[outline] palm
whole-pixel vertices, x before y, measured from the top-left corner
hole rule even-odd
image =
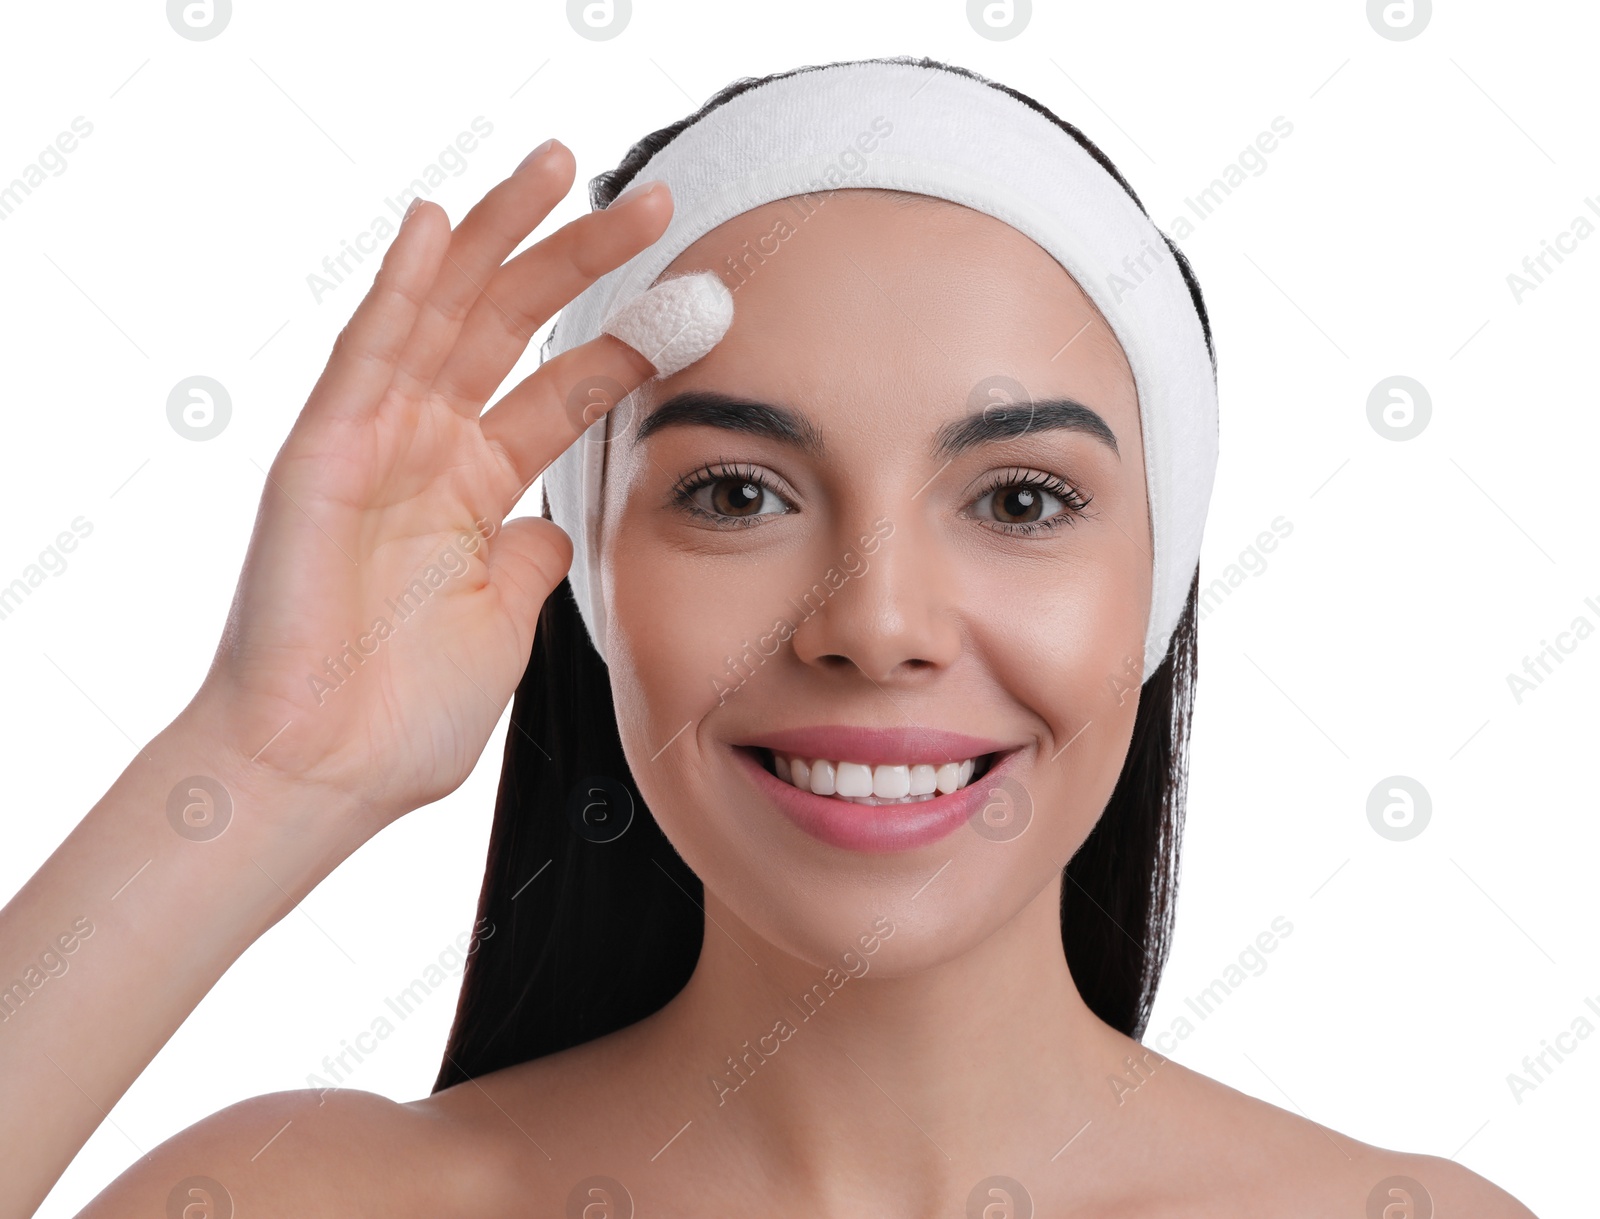
[[[483,436],[479,423],[438,402],[387,402],[371,422],[356,428],[333,428],[287,448],[275,465],[264,511],[283,540],[241,586],[249,618],[238,652],[243,664],[236,696],[282,718],[259,723],[272,765],[297,775],[330,779],[367,774],[386,790],[370,794],[385,804],[410,791],[427,803],[464,779],[512,690],[529,649],[543,590],[489,568],[493,534],[519,488]],[[547,561],[558,577],[562,556],[547,542]]]

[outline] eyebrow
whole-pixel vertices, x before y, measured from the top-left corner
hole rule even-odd
[[[638,444],[661,431],[674,427],[704,426],[762,436],[794,448],[819,462],[828,456],[821,432],[806,415],[773,403],[706,390],[689,390],[669,398],[642,421],[633,443]],[[1016,438],[1033,431],[1063,430],[1081,432],[1102,442],[1121,459],[1115,435],[1100,415],[1085,404],[1070,398],[1053,398],[1021,403],[1004,403],[944,424],[936,433],[932,456],[936,459],[950,459],[982,445]]]

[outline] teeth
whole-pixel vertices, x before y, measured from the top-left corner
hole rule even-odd
[[[814,794],[831,795],[836,792],[836,776],[835,767],[832,762],[818,759],[812,763],[810,773],[810,789]]]
[[[872,795],[881,798],[899,798],[907,796],[910,791],[910,769],[908,765],[879,765],[872,770]]]
[[[872,768],[862,764],[847,762],[837,763],[834,794],[846,797],[863,797],[873,795],[874,775]]]
[[[873,804],[917,802],[956,791],[970,783],[976,768],[977,759],[940,764],[885,764],[874,766],[854,762],[804,758],[773,751],[773,768],[779,778],[801,789],[856,802]]]

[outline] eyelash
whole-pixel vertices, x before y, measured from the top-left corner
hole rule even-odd
[[[719,525],[737,528],[749,527],[758,523],[764,514],[747,517],[732,517],[708,511],[694,501],[694,495],[703,488],[722,481],[734,481],[751,484],[765,492],[769,491],[787,504],[788,502],[759,471],[749,465],[741,468],[720,463],[704,465],[681,478],[671,489],[671,499],[689,514],[715,522]]]
[[[1063,503],[1063,511],[1041,521],[1020,523],[987,522],[996,531],[1015,536],[1035,535],[1071,523],[1084,515],[1093,497],[1084,495],[1059,478],[1014,467],[997,473],[976,495],[975,502],[1002,488],[1033,488],[1049,492]],[[703,466],[682,477],[671,489],[671,499],[688,513],[727,526],[739,528],[755,525],[766,512],[747,517],[732,517],[708,511],[694,501],[694,495],[703,488],[725,479],[747,483],[788,502],[758,470],[750,466],[739,467],[716,463]]]
[[[1002,488],[1031,488],[1048,491],[1063,503],[1063,511],[1039,521],[1021,523],[987,522],[992,527],[997,527],[997,531],[1017,536],[1034,535],[1068,524],[1083,517],[1092,499],[1057,477],[1012,467],[996,474],[978,493],[975,502]]]

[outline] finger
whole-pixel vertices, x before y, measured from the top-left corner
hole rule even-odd
[[[395,378],[397,363],[408,341],[447,244],[448,229],[433,217],[443,217],[442,208],[421,201],[402,222],[382,261],[369,290],[335,340],[329,360],[309,396],[302,416],[321,418],[362,418],[374,411]]]
[[[517,655],[529,656],[541,606],[570,568],[574,551],[573,541],[565,532],[547,519],[532,517],[506,520],[490,541],[487,550],[488,580],[500,592],[508,621],[518,633]]]
[[[433,380],[432,389],[462,412],[476,415],[522,356],[534,334],[547,320],[596,280],[621,265],[661,237],[671,219],[672,203],[668,188],[657,186],[603,211],[592,212],[574,220],[498,269],[472,308],[451,351]]]
[[[556,141],[550,149],[519,166],[511,175],[487,192],[454,230],[448,250],[426,300],[414,334],[400,365],[411,391],[428,386],[455,343],[456,336],[483,289],[506,258],[570,191],[576,164],[570,151]]]
[[[602,335],[546,361],[539,369],[512,389],[481,418],[484,437],[505,455],[515,473],[518,490],[501,511],[508,511],[524,490],[594,422],[656,373],[650,361],[614,336]]]

